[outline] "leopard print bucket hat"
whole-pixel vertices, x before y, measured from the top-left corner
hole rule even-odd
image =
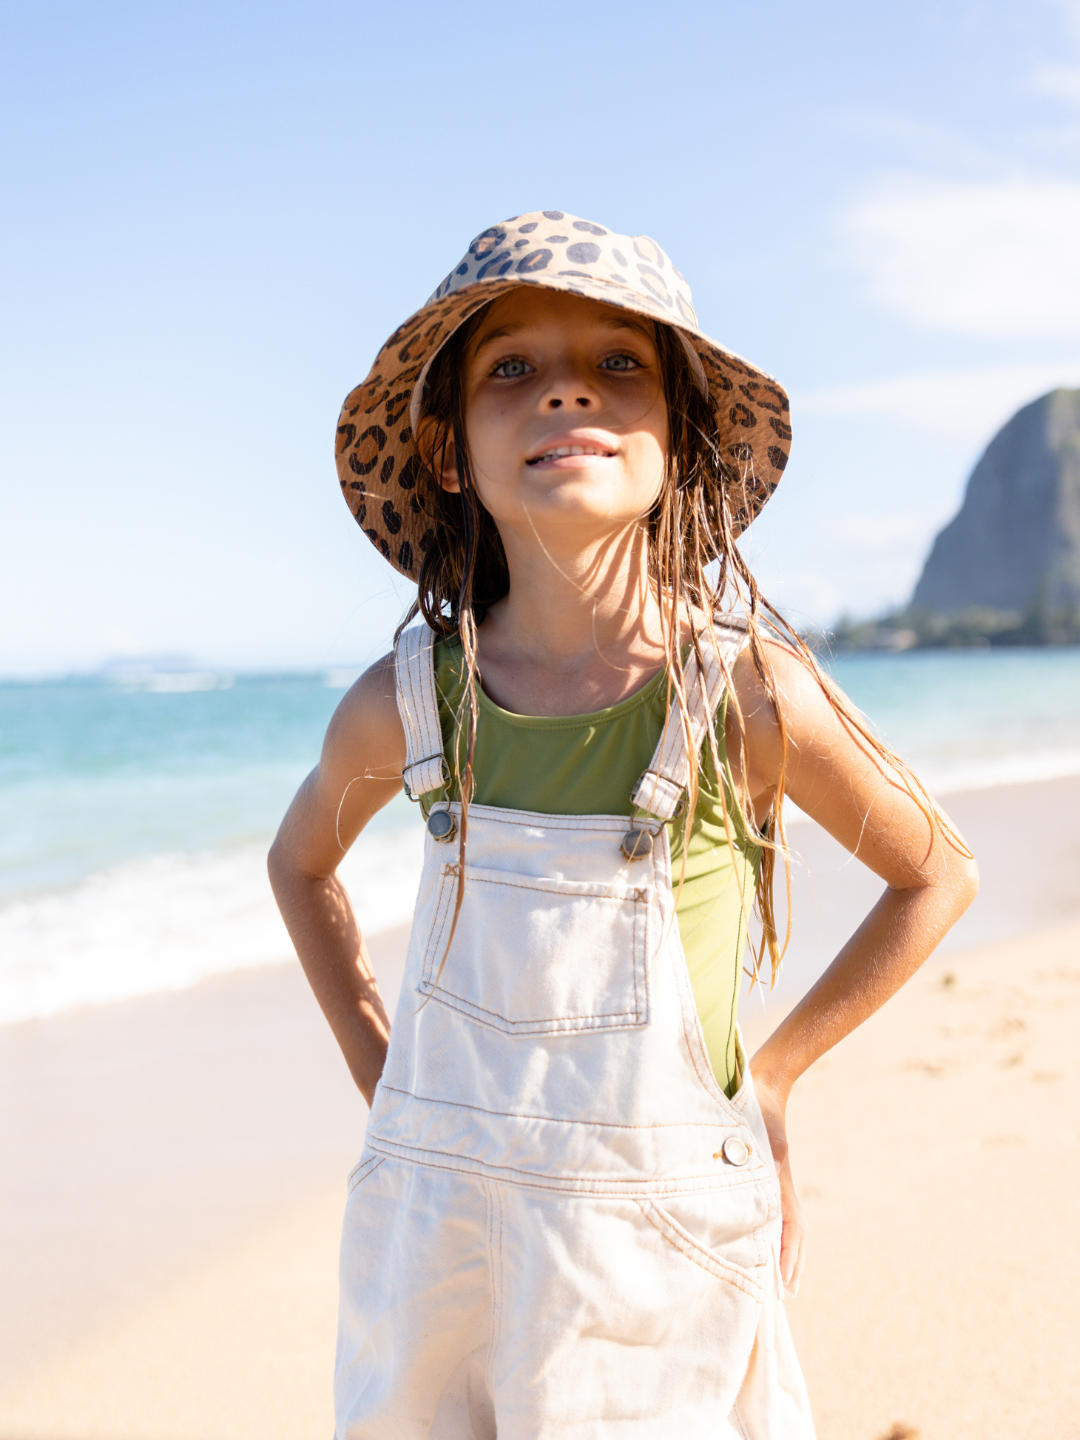
[[[337,466],[342,491],[359,526],[388,561],[403,575],[416,580],[423,552],[432,544],[435,509],[428,476],[414,440],[426,378],[434,357],[458,327],[481,307],[519,285],[542,286],[595,299],[671,325],[684,343],[695,376],[713,411],[721,452],[744,481],[738,488],[747,501],[735,519],[736,533],[745,529],[771,496],[787,463],[791,438],[788,395],[774,379],[707,337],[699,327],[688,285],[662,249],[650,238],[618,235],[600,225],[555,209],[522,215],[484,230],[423,306],[387,339],[366,380],[345,399],[337,430]]]

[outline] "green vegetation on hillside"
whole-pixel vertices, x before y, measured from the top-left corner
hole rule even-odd
[[[1051,607],[1043,602],[1037,602],[1022,613],[973,606],[953,614],[943,615],[927,609],[906,609],[890,613],[876,619],[858,620],[843,616],[831,630],[822,634],[821,641],[833,651],[875,650],[898,651],[919,648],[939,648],[1067,645],[1080,643],[1080,607]]]

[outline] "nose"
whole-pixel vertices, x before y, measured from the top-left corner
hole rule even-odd
[[[585,366],[568,358],[553,371],[543,394],[541,404],[543,410],[549,412],[564,408],[585,411],[599,409],[600,397]]]

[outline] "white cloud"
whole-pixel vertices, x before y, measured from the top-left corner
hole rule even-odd
[[[990,338],[1045,337],[1080,334],[1080,182],[1052,177],[1021,177],[982,181],[949,182],[898,176],[881,182],[846,212],[841,223],[853,262],[863,273],[868,294],[882,306],[906,320],[928,328]]]
[[[1038,67],[1030,77],[1030,87],[1037,93],[1048,95],[1075,105],[1080,105],[1080,64],[1065,64],[1057,63]]]
[[[1056,12],[1061,22],[1064,37],[1059,41],[1055,60],[1037,67],[1027,78],[1027,88],[1036,93],[1047,95],[1073,105],[1080,105],[1080,0],[1049,0],[1049,9]]]
[[[1070,363],[1051,362],[959,371],[929,371],[883,379],[862,381],[792,394],[792,405],[796,424],[800,417],[875,417],[898,421],[917,430],[973,447],[986,443],[1020,406],[1059,386],[1080,387],[1080,358]]]
[[[1080,46],[1080,0],[1051,0],[1051,7],[1057,10],[1063,19],[1066,31],[1076,43]]]

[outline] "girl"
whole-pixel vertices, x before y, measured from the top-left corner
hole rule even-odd
[[[803,1438],[814,1433],[780,1300],[799,1285],[806,1240],[785,1137],[785,1101],[800,1073],[883,1003],[914,972],[975,895],[973,860],[906,768],[871,736],[756,586],[734,543],[781,478],[791,437],[783,388],[700,332],[686,283],[657,244],[551,210],[485,229],[427,303],[385,344],[367,381],[347,398],[337,432],[340,481],[355,518],[388,561],[419,586],[393,654],[373,666],[344,698],[270,854],[271,881],[307,975],[371,1111],[363,1157],[351,1176],[343,1239],[336,1393],[337,1437],[559,1437]],[[885,881],[884,895],[815,986],[746,1066],[734,1017],[749,913],[756,897],[761,938],[753,963],[775,975],[781,952],[771,897],[775,860],[784,860],[783,796],[787,794]],[[346,848],[402,786],[427,818],[426,858],[393,1034],[337,869]]]

